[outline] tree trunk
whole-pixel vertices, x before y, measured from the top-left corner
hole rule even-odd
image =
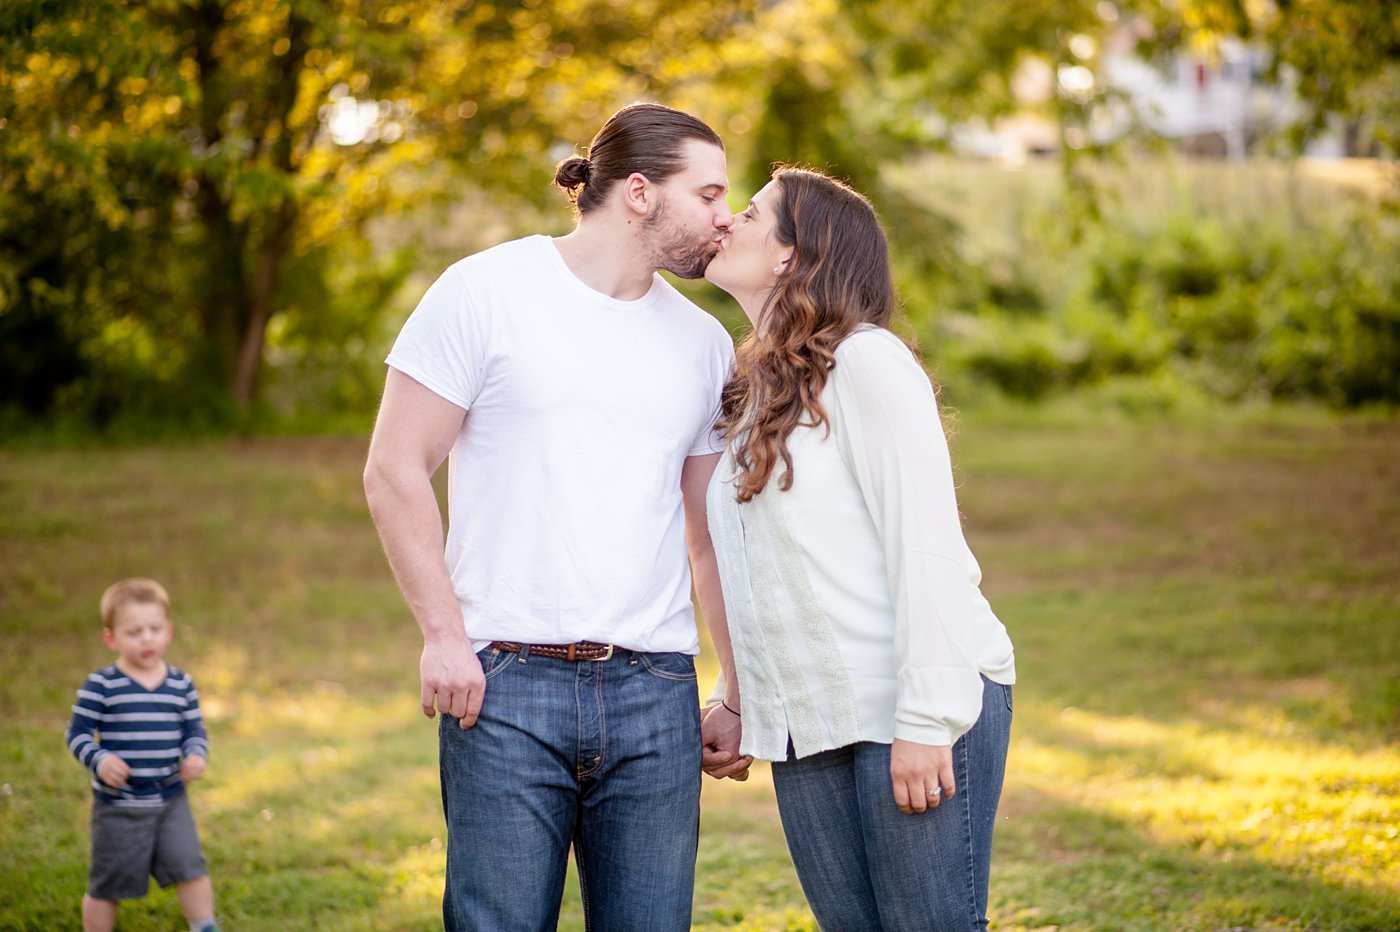
[[[278,279],[282,264],[290,249],[298,212],[294,193],[289,191],[283,195],[275,210],[268,216],[254,262],[250,301],[242,322],[241,339],[231,386],[234,401],[244,410],[256,402],[267,327],[272,314]],[[293,137],[287,125],[297,100],[300,70],[308,47],[309,22],[292,11],[287,21],[288,50],[274,59],[269,96],[269,129],[274,126],[278,129],[267,155],[272,165],[290,181],[296,173]],[[266,135],[258,140],[255,151],[261,151]]]
[[[289,196],[282,201],[272,222],[272,227],[258,250],[249,312],[245,323],[232,386],[234,400],[240,407],[247,408],[256,400],[266,334],[281,265],[290,247],[292,230],[296,220],[296,209]]]
[[[233,217],[231,198],[222,179],[201,163],[196,169],[197,189],[194,200],[204,239],[201,245],[205,270],[197,310],[205,341],[191,361],[191,376],[203,391],[226,393],[233,377],[247,299],[246,251],[247,227]],[[198,129],[197,155],[203,158],[217,151],[223,141],[221,121],[230,99],[216,50],[221,31],[225,26],[225,12],[219,0],[201,0],[185,10],[190,47],[199,70]]]

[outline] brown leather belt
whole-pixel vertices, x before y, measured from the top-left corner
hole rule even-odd
[[[583,641],[567,644],[534,644],[524,645],[515,642],[501,641],[491,641],[493,648],[507,653],[518,653],[527,646],[529,655],[546,657],[571,661],[607,661],[614,655],[614,645]]]

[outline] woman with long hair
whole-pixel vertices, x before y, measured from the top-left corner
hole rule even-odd
[[[724,392],[722,423],[729,443],[710,483],[706,512],[721,572],[730,644],[717,643],[732,677],[705,716],[711,774],[741,776],[750,758],[769,759],[784,831],[803,889],[818,921],[827,932],[985,929],[992,835],[1009,741],[1015,656],[1007,632],[979,590],[980,570],[962,535],[949,454],[933,386],[911,350],[888,329],[897,306],[885,236],[867,199],[818,171],[782,167],[733,223],[705,277],[735,297],[754,326],[738,348],[736,370]],[[715,752],[736,742],[740,756]]]

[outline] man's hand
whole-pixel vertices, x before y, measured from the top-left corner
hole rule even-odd
[[[953,796],[956,791],[951,750],[951,746],[932,746],[895,738],[892,743],[890,766],[894,801],[899,810],[907,814],[922,812],[929,808],[937,808],[942,800]]]
[[[484,699],[485,679],[482,668],[469,640],[460,637],[425,643],[420,663],[422,712],[429,718],[433,718],[438,711],[458,717],[460,728],[470,728],[475,724]]]
[[[130,766],[122,759],[114,753],[103,758],[98,766],[97,773],[100,780],[109,787],[116,789],[126,784],[130,776]]]
[[[718,780],[727,777],[741,782],[747,780],[749,768],[754,758],[739,753],[742,735],[741,718],[717,702],[703,710],[701,722],[702,752],[702,770]]]
[[[181,779],[186,783],[194,782],[202,777],[206,771],[207,761],[202,755],[194,754],[183,758],[180,771]]]

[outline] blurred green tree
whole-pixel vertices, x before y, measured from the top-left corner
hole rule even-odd
[[[503,210],[548,199],[550,164],[591,135],[607,111],[648,96],[699,112],[736,143],[736,189],[754,190],[777,159],[829,169],[875,198],[896,242],[903,289],[912,307],[999,305],[1006,294],[1033,311],[1049,300],[1015,265],[1006,282],[964,260],[956,225],[921,202],[910,156],[947,143],[952,127],[975,117],[990,118],[1016,108],[1015,75],[1034,59],[1059,87],[1043,104],[1060,125],[1071,227],[1095,217],[1088,127],[1105,89],[1066,90],[1055,78],[1061,68],[1095,68],[1105,35],[1133,16],[1145,17],[1145,52],[1207,47],[1226,34],[1256,40],[1272,51],[1277,72],[1289,71],[1310,110],[1293,140],[1299,144],[1334,114],[1350,120],[1356,136],[1400,148],[1400,4],[1353,0],[708,0],[679,5],[642,0],[9,0],[0,5],[0,405],[39,415],[57,408],[99,421],[135,410],[168,418],[237,418],[260,398],[266,361],[324,360],[323,368],[350,371],[346,357],[373,355],[385,305],[413,264],[412,245],[367,236],[369,222],[476,192]],[[329,393],[353,407],[372,403],[373,386],[351,384]]]
[[[375,306],[408,267],[404,260],[371,253],[362,234],[367,221],[462,191],[463,180],[479,189],[536,199],[546,194],[553,153],[588,138],[607,111],[634,98],[673,93],[727,65],[718,48],[751,20],[752,0],[706,0],[675,9],[659,0],[492,0],[488,2],[403,0],[16,0],[0,6],[0,337],[4,337],[3,398],[36,413],[61,403],[98,417],[135,407],[167,415],[192,410],[230,415],[256,402],[270,328],[314,341],[364,333]],[[339,313],[359,315],[348,327],[333,323]]]

